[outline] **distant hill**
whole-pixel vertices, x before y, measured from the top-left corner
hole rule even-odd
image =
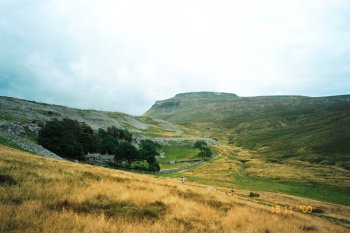
[[[219,103],[222,106],[230,103],[234,100],[238,99],[237,95],[228,93],[200,92],[193,92],[187,93],[178,94],[173,98],[161,101],[157,101],[143,116],[148,116],[180,123],[182,124],[193,125],[192,123],[207,122],[205,123],[212,122],[215,118],[212,113],[213,107],[217,107]]]
[[[92,110],[85,110],[56,105],[41,103],[9,97],[0,96],[0,143],[45,156],[59,158],[55,154],[43,148],[36,143],[36,138],[41,127],[49,120],[66,118],[86,123],[95,130],[108,127],[113,126],[131,131],[137,140],[141,138],[152,138],[160,143],[166,144],[170,141],[173,143],[184,144],[192,143],[197,139],[186,133],[187,129],[167,122],[163,120],[157,120],[147,117],[139,117],[117,112],[113,112]]]
[[[150,117],[166,120],[170,122],[201,130],[205,136],[217,137],[226,141],[230,144],[254,150],[271,161],[279,162],[291,157],[315,163],[342,166],[350,171],[350,95],[324,97],[282,96],[240,97],[234,94],[222,93],[200,92],[179,94],[172,98],[156,102],[144,115]]]
[[[182,130],[178,128],[174,125],[162,120],[155,120],[145,117],[134,116],[118,112],[114,112],[93,110],[71,108],[64,106],[42,103],[10,97],[0,96],[0,120],[18,123],[22,125],[39,125],[44,123],[49,120],[67,118],[79,121],[80,122],[84,122],[94,129],[102,128],[106,128],[111,126],[115,126],[119,128],[125,128],[135,133],[141,133],[146,134],[152,131],[182,133]]]

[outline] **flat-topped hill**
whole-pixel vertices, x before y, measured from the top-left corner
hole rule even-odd
[[[156,102],[144,115],[191,127],[202,131],[205,136],[217,137],[233,145],[255,150],[269,158],[278,161],[294,157],[314,163],[337,165],[350,169],[350,119],[350,95],[323,97],[284,96],[238,97],[233,94],[226,94],[201,92],[197,93],[180,94],[169,99]]]

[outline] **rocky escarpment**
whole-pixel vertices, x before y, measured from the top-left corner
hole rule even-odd
[[[198,106],[208,106],[219,103],[229,103],[234,100],[239,99],[237,95],[231,93],[213,92],[192,92],[188,93],[184,93],[178,94],[174,97],[169,99],[157,101],[155,103],[144,115],[145,116],[155,117],[156,118],[178,123],[179,122],[190,122],[198,116],[202,112],[198,111]],[[192,112],[189,118],[188,113],[192,108],[197,110]],[[182,116],[181,112],[186,113]]]
[[[15,146],[15,147],[44,156],[60,158],[51,152],[36,144],[36,138],[42,126],[49,120],[67,118],[85,123],[95,130],[112,126],[119,128],[127,129],[134,134],[134,143],[137,147],[141,140],[147,138],[162,137],[162,133],[168,134],[165,139],[160,138],[156,139],[163,144],[193,144],[193,140],[186,138],[180,138],[184,131],[175,125],[163,120],[159,120],[146,117],[137,117],[122,113],[91,110],[84,110],[71,108],[63,106],[40,103],[8,97],[0,97],[0,135],[1,143]],[[168,138],[169,134],[176,138]]]
[[[3,144],[17,147],[23,150],[43,156],[58,159],[62,159],[61,157],[37,144],[31,137],[32,135],[36,135],[41,128],[34,124],[22,125],[17,122],[11,122],[0,120],[0,137]]]
[[[58,119],[69,118],[80,122],[84,122],[94,129],[102,128],[106,128],[111,126],[115,126],[119,128],[124,128],[128,125],[129,130],[134,131],[146,130],[149,126],[147,123],[140,120],[136,117],[127,114],[93,110],[84,110],[66,107],[65,106],[53,105],[18,99],[10,97],[0,97],[0,119],[8,121],[16,121],[22,124],[34,124],[39,126],[49,120]]]
[[[150,127],[149,124],[140,120],[136,117],[121,113],[107,112],[92,110],[83,110],[65,107],[66,106],[53,105],[24,100],[8,97],[0,97],[0,135],[2,144],[12,145],[20,149],[44,156],[56,158],[61,158],[36,143],[36,138],[42,126],[48,121],[54,119],[60,119],[67,118],[86,123],[94,129],[102,128],[106,128],[111,126],[115,126],[119,128],[126,128],[131,131],[136,132],[140,132]]]

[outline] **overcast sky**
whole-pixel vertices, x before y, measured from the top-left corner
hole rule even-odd
[[[74,107],[116,111],[139,115],[146,111],[156,100],[169,98],[178,93],[196,91],[214,91],[235,93],[242,96],[293,94],[315,96],[350,94],[350,0],[216,0],[208,1],[178,0],[174,1],[162,0],[73,0],[0,0],[0,95],[10,96]]]

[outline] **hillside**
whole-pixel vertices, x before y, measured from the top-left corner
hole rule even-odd
[[[110,112],[104,111],[76,109],[63,106],[41,103],[9,97],[0,97],[0,144],[4,144],[48,157],[60,158],[58,156],[36,144],[36,138],[39,131],[46,121],[54,119],[59,119],[67,118],[81,122],[84,122],[95,130],[101,128],[105,129],[111,126],[129,130],[135,137],[136,142],[143,138],[150,138],[164,145],[187,145],[192,144],[196,139],[211,140],[196,137],[193,133],[185,127],[172,124],[163,120],[157,120],[147,117],[139,117],[117,112]]]
[[[309,162],[314,164],[335,165],[350,170],[350,113],[350,95],[325,97],[283,96],[239,97],[233,94],[221,93],[200,92],[179,94],[170,99],[156,102],[144,115],[150,117],[161,119],[201,131],[203,136],[215,137],[230,145],[255,152],[259,157],[263,157],[271,163],[282,163],[291,158]]]
[[[0,145],[0,232],[176,232],[268,232],[272,233],[283,232],[295,233],[300,232],[348,232],[349,223],[345,220],[350,218],[350,208],[341,206],[323,203],[311,200],[273,193],[260,193],[260,197],[249,198],[249,191],[219,189],[190,182],[183,185],[176,179],[162,179],[115,170],[40,157]],[[303,212],[301,206],[309,206],[314,207],[312,213]],[[282,210],[276,212],[275,206],[280,206]]]
[[[69,118],[80,122],[84,122],[94,129],[102,128],[106,128],[110,126],[115,126],[119,128],[127,128],[133,132],[140,132],[149,130],[157,124],[162,127],[163,130],[168,130],[172,132],[182,132],[173,125],[163,121],[152,121],[151,123],[147,122],[148,118],[141,118],[117,112],[111,112],[92,110],[87,110],[71,108],[63,106],[41,103],[9,97],[0,97],[0,119],[10,121],[15,121],[24,124],[32,124],[36,125],[44,123],[48,120],[55,119]]]
[[[237,189],[279,192],[349,206],[350,178],[350,171],[345,169],[349,163],[348,154],[337,152],[327,153],[322,148],[312,147],[310,141],[323,145],[322,140],[329,142],[332,137],[325,137],[327,130],[332,133],[335,127],[334,139],[347,141],[348,109],[345,105],[350,101],[348,96],[317,98],[291,96],[242,98],[232,94],[203,92],[179,94],[173,99],[157,102],[145,116],[131,116],[126,114],[91,110],[82,110],[0,96],[0,143],[44,156],[58,158],[58,156],[36,144],[36,134],[47,120],[67,118],[87,123],[94,129],[116,126],[130,130],[138,141],[144,138],[149,138],[162,144],[165,157],[157,158],[164,173],[158,175],[162,177],[177,177],[184,175],[190,180],[204,184]],[[214,152],[214,158],[204,162],[198,162],[198,151],[191,146],[198,139],[206,140]],[[347,149],[348,144],[339,141],[340,147]],[[298,154],[290,152],[297,151]]]

